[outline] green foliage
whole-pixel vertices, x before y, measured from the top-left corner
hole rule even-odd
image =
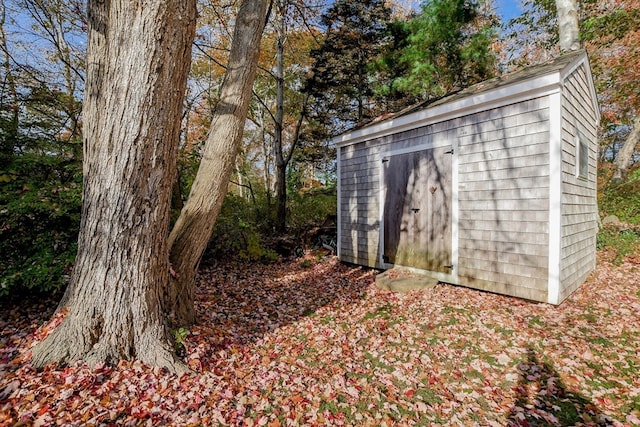
[[[628,10],[621,8],[612,10],[611,13],[598,16],[589,16],[584,19],[581,26],[582,38],[589,41],[604,45],[610,43],[612,39],[623,39],[628,33],[640,30],[640,10],[636,9]]]
[[[615,215],[625,226],[608,225],[600,229],[597,238],[597,248],[612,253],[614,263],[621,263],[627,256],[640,253],[640,168],[636,168],[631,171],[624,182],[620,183],[613,182],[610,177],[613,170],[606,163],[600,167],[599,176],[599,182],[598,203],[601,217]]]
[[[185,328],[181,327],[180,328],[173,330],[173,335],[175,342],[175,347],[178,352],[183,352],[187,349],[185,349],[185,344],[188,333],[188,332]]]
[[[273,229],[273,209],[264,198],[256,198],[255,202],[247,200],[230,192],[226,197],[215,224],[213,233],[205,257],[220,258],[232,258],[240,260],[270,262],[278,258],[277,253],[269,247],[268,242],[272,239]],[[336,211],[336,190],[333,186],[328,188],[323,188],[291,193],[288,199],[289,231],[292,236],[302,236],[312,228],[322,225],[328,217],[335,217]]]
[[[306,269],[312,266],[313,264],[313,262],[309,259],[305,259],[300,263],[300,267]]]
[[[308,191],[295,193],[289,198],[289,229],[296,234],[301,234],[315,226],[322,225],[329,215],[335,217],[337,210],[337,195],[335,186],[326,188],[320,188]]]
[[[598,202],[600,211],[602,215],[615,215],[623,222],[635,225],[640,225],[640,168],[636,168],[629,173],[626,180],[622,183],[618,184],[610,181],[607,186],[599,189],[599,198]],[[602,174],[599,178],[603,180]]]
[[[206,256],[221,258],[229,257],[249,261],[272,261],[277,259],[277,254],[263,245],[262,228],[260,223],[264,218],[257,215],[256,207],[252,205],[246,200],[236,195],[229,193],[225,198],[221,211],[216,220],[211,240],[207,249]]]
[[[81,207],[81,187],[82,177],[80,165],[74,161],[54,156],[23,155],[15,157],[11,163],[0,171],[0,180],[2,184],[0,192],[0,234],[0,297],[26,290],[45,292],[50,292],[62,289],[75,257]]]
[[[410,64],[402,60],[406,48],[408,44],[409,30],[407,23],[404,21],[397,20],[390,23],[388,27],[389,40],[382,55],[377,60],[373,65],[373,69],[376,82],[374,86],[376,95],[379,102],[385,102],[387,111],[398,111],[405,107],[416,103],[419,98],[407,92],[400,91],[397,86],[393,84],[395,80],[404,76],[408,73]]]
[[[616,227],[605,227],[598,231],[597,240],[597,246],[598,250],[610,251],[612,253],[613,257],[612,261],[616,264],[621,263],[627,256],[640,253],[640,230],[636,230],[630,229],[620,230]]]
[[[493,76],[497,70],[497,58],[491,47],[497,36],[497,20],[495,15],[481,15],[478,3],[461,0],[434,0],[423,4],[422,12],[404,24],[404,30],[396,33],[401,37],[406,37],[405,42],[395,42],[404,46],[400,55],[393,51],[388,54],[392,57],[381,62],[382,66],[389,67],[388,73],[396,76],[385,92],[396,91],[409,94],[421,99],[426,100],[442,96]]]

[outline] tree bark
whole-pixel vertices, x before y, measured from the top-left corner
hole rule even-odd
[[[579,31],[578,14],[577,9],[576,0],[556,0],[557,15],[559,34],[559,44],[562,51],[570,51],[579,49],[581,46]]]
[[[633,156],[636,151],[636,147],[640,141],[640,115],[634,121],[631,130],[617,156],[615,161],[616,169],[614,173],[613,180],[616,182],[622,181],[626,175],[631,163]]]
[[[174,273],[172,283],[165,297],[168,311],[178,324],[190,324],[195,321],[194,300],[195,278],[200,260],[211,236],[215,220],[220,210],[228,185],[242,137],[256,70],[262,33],[266,21],[268,0],[244,0],[238,12],[226,75],[221,88],[220,98],[214,110],[211,129],[206,141],[201,162],[189,196],[169,237],[170,258]]]
[[[86,85],[84,99],[84,163],[83,206],[78,253],[71,283],[67,292],[69,311],[62,323],[33,349],[32,365],[41,367],[51,362],[85,361],[92,364],[133,358],[177,371],[185,368],[175,357],[162,312],[162,295],[169,281],[168,234],[171,192],[175,176],[181,112],[190,65],[191,47],[195,33],[196,0],[138,1],[90,0],[88,4],[89,30]]]

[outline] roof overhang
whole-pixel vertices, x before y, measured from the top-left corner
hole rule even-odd
[[[564,79],[584,63],[595,111],[599,121],[599,112],[592,78],[586,54],[576,56],[576,59],[562,68],[547,70],[543,73],[485,90],[475,91],[463,96],[456,94],[438,101],[424,108],[417,111],[378,122],[343,133],[331,139],[332,143],[339,147],[379,138],[476,113],[556,93],[562,89]],[[483,85],[481,83],[469,89]]]

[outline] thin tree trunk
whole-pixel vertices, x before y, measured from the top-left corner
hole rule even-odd
[[[283,133],[284,111],[284,41],[286,30],[286,10],[287,4],[286,0],[278,0],[278,18],[276,60],[276,69],[275,73],[276,85],[276,110],[274,118],[274,139],[275,161],[276,171],[275,176],[276,198],[276,218],[275,227],[278,232],[284,233],[286,229],[286,173],[287,165],[283,153]]]
[[[636,151],[636,147],[640,141],[640,115],[634,121],[630,132],[623,146],[618,153],[615,161],[616,169],[613,178],[613,180],[618,182],[624,179],[629,168],[634,154]]]
[[[276,155],[276,172],[275,176],[276,196],[276,218],[275,227],[277,232],[282,233],[286,232],[286,203],[287,199],[286,190],[286,174],[287,166],[281,156]]]
[[[190,324],[195,321],[194,300],[195,278],[200,260],[211,236],[215,220],[220,210],[228,185],[242,137],[257,65],[261,37],[266,20],[268,0],[244,0],[238,12],[226,76],[221,88],[220,98],[214,110],[210,133],[205,144],[202,160],[188,198],[169,237],[170,257],[174,273],[172,283],[166,296],[169,313],[180,324]]]
[[[3,86],[6,85],[6,89],[7,97],[6,102],[3,98],[0,108],[9,110],[9,121],[5,129],[5,137],[0,142],[0,166],[4,163],[9,163],[13,157],[18,138],[19,120],[19,107],[15,82],[11,67],[5,29],[6,13],[6,8],[4,0],[0,0],[0,48],[3,52],[2,65],[5,76]]]
[[[557,14],[559,34],[559,44],[562,51],[571,51],[579,49],[581,46],[579,31],[579,26],[576,0],[556,0]]]
[[[235,171],[237,176],[238,182],[238,192],[240,197],[244,199],[244,188],[245,186],[243,182],[243,177],[239,166],[237,160],[237,156],[236,158],[235,167]]]
[[[162,294],[169,282],[168,234],[171,192],[175,174],[181,112],[195,31],[196,0],[170,0],[146,2],[143,8],[138,2],[118,2],[107,0],[90,0],[88,4],[89,23],[88,66],[84,102],[84,165],[83,207],[78,254],[70,287],[67,294],[69,311],[62,323],[43,341],[33,348],[32,364],[39,368],[50,362],[84,360],[90,364],[134,358],[156,366],[164,366],[177,372],[186,368],[175,359],[162,311]]]
[[[265,193],[267,207],[271,208],[272,202],[272,183],[271,179],[272,177],[271,170],[273,149],[268,146],[268,135],[266,131],[264,118],[266,106],[261,109],[259,128],[261,129],[262,150],[264,158],[264,171]]]

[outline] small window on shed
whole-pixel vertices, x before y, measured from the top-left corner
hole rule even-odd
[[[581,133],[579,133],[578,138],[576,150],[576,176],[580,178],[587,179],[588,177],[588,169],[589,159],[588,142],[587,138]]]

